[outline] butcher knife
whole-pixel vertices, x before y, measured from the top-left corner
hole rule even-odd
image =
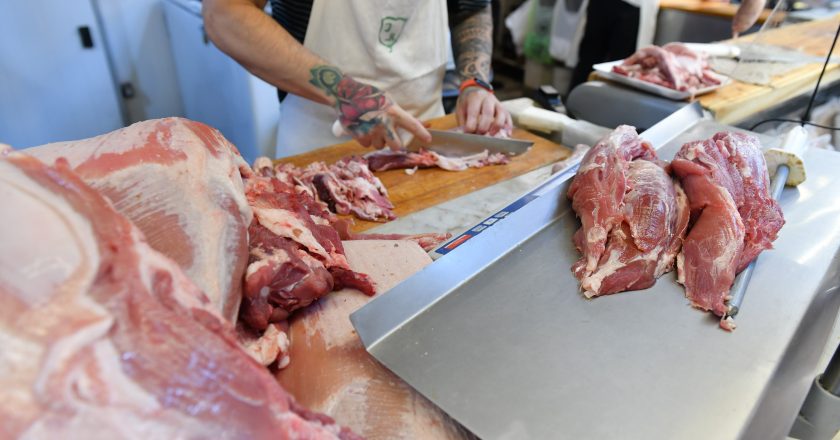
[[[415,151],[425,148],[450,157],[462,157],[482,153],[486,150],[490,153],[501,153],[511,157],[525,153],[533,145],[533,141],[499,138],[489,136],[429,129],[432,139],[431,143],[423,143],[416,139],[408,145],[408,150]]]

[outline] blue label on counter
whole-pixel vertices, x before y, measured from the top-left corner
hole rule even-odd
[[[490,228],[509,215],[539,197],[534,191],[522,197],[478,224],[469,230],[454,238],[442,247],[438,248],[435,252],[441,255],[445,255],[459,246],[471,238],[478,235],[484,231]]]

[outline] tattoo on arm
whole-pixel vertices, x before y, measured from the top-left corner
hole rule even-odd
[[[484,9],[477,11],[460,13],[453,17],[452,36],[453,49],[458,73],[462,80],[477,77],[485,81],[489,80],[492,51],[492,19],[491,6],[487,5]]]
[[[333,104],[338,113],[340,122],[345,129],[355,136],[363,136],[368,134],[378,127],[384,127],[386,136],[393,139],[395,135],[391,118],[385,111],[393,103],[382,90],[368,84],[359,82],[348,75],[344,75],[338,67],[326,65],[318,65],[310,70],[311,77],[310,83],[322,91],[329,97],[334,100]]]

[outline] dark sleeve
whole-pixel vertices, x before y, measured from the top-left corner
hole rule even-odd
[[[299,42],[303,44],[310,18],[313,0],[270,0],[272,18],[282,26]]]
[[[491,0],[447,0],[448,10],[450,17],[461,12],[471,12],[485,8],[487,5],[491,3]]]

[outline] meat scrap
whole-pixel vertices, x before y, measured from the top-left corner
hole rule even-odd
[[[719,85],[721,81],[709,66],[707,54],[697,52],[680,43],[669,43],[662,47],[654,46],[643,47],[619,64],[613,67],[613,72],[676,90],[695,92],[704,88]]]
[[[769,177],[759,141],[755,137],[738,133],[720,132],[710,139],[684,144],[672,163],[673,170],[680,179],[687,195],[691,212],[692,224],[677,260],[679,282],[685,286],[686,295],[695,307],[712,312],[721,317],[726,315],[726,301],[736,274],[742,270],[764,250],[770,248],[784,222],[780,206],[769,195]],[[735,326],[730,320],[721,319],[721,327],[730,330]]]
[[[261,176],[275,177],[287,184],[300,187],[299,191],[305,191],[312,197],[328,206],[331,212],[339,214],[352,214],[360,219],[374,221],[386,221],[395,219],[394,207],[388,198],[387,190],[379,179],[373,175],[364,159],[357,157],[345,158],[330,166],[322,162],[314,162],[303,168],[287,163],[273,165],[270,159],[263,157],[257,159],[254,164],[254,171]]]
[[[590,297],[647,288],[653,285],[658,277],[671,270],[688,222],[687,202],[683,191],[668,175],[652,148],[638,137],[633,126],[620,126],[586,153],[581,162],[579,170],[568,191],[574,209],[583,224],[574,236],[574,243],[583,256],[571,267],[579,281],[586,297]]]
[[[367,276],[350,270],[339,234],[330,224],[331,214],[309,194],[277,178],[253,175],[246,178],[246,192],[248,201],[254,212],[254,219],[249,229],[250,258],[245,276],[245,284],[241,316],[251,328],[262,331],[266,329],[270,323],[285,320],[291,312],[306,306],[335,289],[347,286],[356,288],[371,296],[376,290]]]
[[[66,160],[58,160],[53,168],[28,155],[13,153],[0,160],[0,206],[4,207],[4,227],[0,229],[3,251],[0,256],[0,338],[3,342],[0,358],[4,373],[0,379],[0,424],[5,438],[55,438],[69,435],[75,438],[310,438],[314,439],[359,438],[326,416],[303,409],[266,371],[238,346],[230,326],[217,308],[173,261],[149,247],[141,231],[71,170]]]
[[[382,171],[394,169],[406,169],[438,167],[450,171],[461,171],[471,168],[478,168],[491,165],[507,164],[510,160],[507,156],[501,153],[490,153],[486,150],[473,155],[458,157],[449,157],[422,148],[418,152],[400,151],[394,151],[386,148],[366,154],[364,157],[372,171]]]

